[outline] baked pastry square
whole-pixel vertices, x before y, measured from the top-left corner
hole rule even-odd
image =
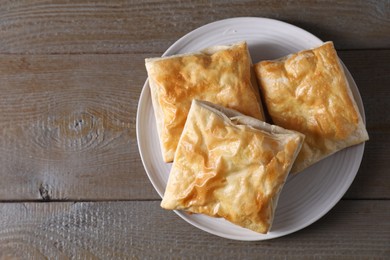
[[[260,233],[267,233],[271,227],[278,198],[292,165],[304,139],[302,134],[270,125],[262,121],[241,114],[237,112],[211,103],[194,100],[191,107],[176,153],[161,206],[166,209],[175,210],[182,210],[194,213],[200,213],[215,217],[221,217],[233,223]]]
[[[347,147],[366,141],[369,137],[355,101],[352,94],[342,66],[332,42],[326,42],[322,46],[309,50],[302,51],[274,61],[261,61],[254,66],[263,99],[274,124],[303,133],[305,137],[305,141],[292,169],[292,173],[298,172],[332,154]]]
[[[157,124],[157,128],[164,161],[169,163],[173,160],[175,151],[190,108],[192,99],[206,100],[230,108],[237,110],[244,114],[260,119],[264,118],[257,84],[246,42],[242,42],[229,46],[215,46],[196,53],[185,54],[168,57],[146,59],[146,68],[148,73],[151,96]]]

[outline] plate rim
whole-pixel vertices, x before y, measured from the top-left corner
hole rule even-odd
[[[177,40],[171,45],[168,48],[162,55],[162,57],[164,57],[171,54],[172,50],[177,47],[178,44],[184,44],[187,39],[188,38],[194,34],[198,33],[206,28],[214,25],[219,24],[230,22],[249,20],[253,20],[254,21],[259,22],[263,21],[268,22],[275,24],[279,24],[286,27],[290,27],[290,28],[301,32],[309,35],[315,40],[323,43],[325,41],[323,41],[318,37],[311,33],[297,26],[283,21],[270,18],[262,17],[254,17],[247,16],[243,17],[235,17],[223,19],[211,22],[203,25],[187,33],[181,37]]]

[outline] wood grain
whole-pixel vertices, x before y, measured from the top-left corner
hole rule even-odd
[[[354,1],[303,1],[286,3],[278,1],[180,1],[162,1],[157,4],[153,1],[97,1],[60,1],[48,0],[31,1],[27,0],[19,1],[10,1],[1,2],[0,9],[0,53],[46,54],[51,53],[128,53],[163,52],[176,40],[192,30],[213,21],[234,17],[248,16],[273,18],[294,24],[316,35],[324,40],[334,40],[338,49],[385,48],[390,48],[390,9],[388,0]]]
[[[208,258],[219,259],[227,256],[231,259],[261,259],[293,257],[298,258],[313,257],[331,259],[340,258],[345,259],[375,257],[383,259],[390,254],[390,203],[383,201],[342,201],[324,217],[309,227],[290,235],[273,240],[253,242],[245,242],[229,240],[212,235],[191,226],[172,212],[161,209],[158,201],[155,202],[59,203],[22,203],[0,204],[0,259],[14,258],[27,259],[56,258],[86,259],[98,258],[103,259],[154,258]]]
[[[155,195],[150,185],[145,185],[147,180],[139,159],[135,133],[135,117],[140,90],[146,77],[142,55],[72,55],[26,56],[2,55],[0,65],[1,94],[0,99],[0,171],[0,200],[8,200],[41,199],[45,200],[72,199],[99,199],[148,198]]]
[[[390,255],[390,161],[388,149],[390,145],[390,4],[388,0],[330,1],[313,0],[289,1],[266,0],[230,1],[151,1],[122,0],[114,1],[92,0],[3,0],[0,6],[0,202],[0,259],[185,259],[189,258],[218,259],[388,259]],[[363,99],[370,138],[356,179],[341,201],[323,218],[306,228],[293,234],[273,240],[254,242],[231,241],[209,234],[188,224],[172,212],[159,208],[160,199],[146,176],[138,152],[135,129],[138,99],[146,77],[143,58],[158,56],[179,38],[198,27],[220,19],[249,16],[275,18],[298,26],[325,40],[333,40],[342,59],[354,77]]]
[[[0,200],[110,200],[159,199],[146,176],[140,159],[136,142],[135,126],[138,98],[146,77],[143,61],[144,57],[152,57],[158,54],[123,54],[103,55],[0,55],[0,139]],[[365,107],[370,140],[367,144],[364,158],[357,178],[346,195],[347,198],[390,198],[390,177],[387,173],[390,166],[387,149],[390,145],[390,123],[389,114],[380,112],[390,110],[388,86],[390,82],[389,68],[390,60],[390,51],[340,51],[341,56],[354,77],[362,95]]]

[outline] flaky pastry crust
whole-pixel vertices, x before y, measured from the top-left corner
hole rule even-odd
[[[264,102],[274,124],[303,133],[306,138],[300,153],[292,169],[292,173],[297,173],[324,158],[342,149],[368,140],[368,134],[352,94],[342,66],[332,42],[327,42],[318,48],[302,51],[274,61],[261,61],[254,66]]]
[[[184,129],[179,142],[161,206],[166,209],[188,211],[194,213],[201,213],[214,217],[221,217],[233,223],[260,233],[267,233],[270,229],[273,220],[278,198],[290,169],[299,151],[304,138],[302,134],[277,127],[256,119],[211,103],[194,100],[191,107]]]
[[[152,99],[164,162],[172,162],[174,154],[190,108],[192,99],[206,100],[226,107],[231,108],[258,119],[264,119],[258,88],[255,78],[250,57],[246,43],[242,42],[229,46],[215,46],[196,53],[184,54],[168,57],[145,59]]]

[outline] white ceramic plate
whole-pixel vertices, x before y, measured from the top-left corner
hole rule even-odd
[[[271,231],[265,235],[259,234],[232,224],[222,219],[213,218],[197,214],[189,215],[183,212],[175,211],[182,219],[207,232],[226,238],[238,240],[264,240],[278,237],[292,233],[305,227],[316,221],[329,211],[342,197],[353,181],[360,165],[364,149],[364,143],[341,151],[314,165],[298,175],[288,178],[280,197]],[[208,24],[189,33],[177,41],[165,52],[163,56],[196,51],[213,45],[234,43],[243,40],[247,41],[253,62],[257,62],[264,59],[275,59],[301,50],[315,47],[321,45],[322,41],[313,35],[295,26],[275,20],[262,18],[232,18]],[[148,81],[146,81],[140,97],[137,115],[137,134],[139,150],[145,169],[152,184],[161,197],[164,193],[170,171],[171,165],[163,162],[159,143]],[[363,117],[364,111],[361,98],[356,85],[350,73],[346,70],[347,75],[352,91]]]

